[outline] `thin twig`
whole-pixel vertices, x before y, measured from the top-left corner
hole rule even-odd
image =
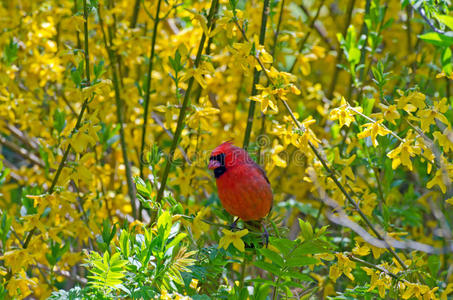
[[[0,135],[0,143],[21,156],[26,159],[42,168],[46,168],[44,163],[41,159],[31,152],[30,152],[16,144],[8,140],[4,137]]]
[[[86,278],[81,277],[77,275],[73,275],[68,271],[57,268],[53,267],[55,268],[51,271],[59,275],[63,276],[67,278],[72,279],[82,284],[82,285],[86,285],[88,281],[87,280]],[[36,266],[36,267],[48,270],[50,269],[46,266],[40,263],[39,262]]]
[[[162,172],[161,180],[161,184],[156,198],[156,203],[161,203],[163,195],[166,185],[171,165],[173,162],[174,154],[180,138],[184,125],[184,121],[189,101],[190,95],[194,82],[194,77],[191,77],[189,80],[186,92],[185,93],[183,103],[180,111],[174,136],[168,157],[168,159]],[[200,63],[205,41],[206,41],[206,35],[207,34],[203,33],[200,41],[197,54],[195,60],[194,64],[194,68],[198,67]],[[215,9],[217,5],[218,0],[212,0],[210,9],[208,17],[207,27],[211,28],[214,16]]]
[[[244,136],[243,147],[245,149],[247,149],[249,145],[251,132],[253,124],[256,101],[250,101],[248,114],[246,127]],[[264,45],[265,36],[266,30],[267,19],[269,14],[269,6],[270,0],[264,0],[263,6],[261,24],[259,40],[259,44]],[[255,96],[257,94],[257,90],[256,85],[258,84],[261,71],[254,69],[254,74],[252,86],[251,96]],[[245,36],[242,27],[240,32]],[[238,25],[237,20],[235,20],[236,25]]]
[[[422,17],[425,21],[431,28],[431,29],[437,33],[442,35],[446,35],[446,32],[437,28],[431,21],[427,16],[425,11],[421,4],[418,8],[416,8],[412,5],[411,5]]]
[[[324,42],[328,46],[330,50],[335,50],[336,48],[333,44],[332,42],[327,35],[326,31],[320,26],[315,22],[313,26],[316,31],[321,38]],[[303,3],[300,3],[299,6],[304,12],[308,18],[310,15],[309,10],[305,7]]]
[[[386,247],[385,247],[395,258],[406,271],[407,267],[402,260],[396,253],[393,249],[383,237],[376,229],[368,218],[362,211],[359,206],[352,198],[342,185],[337,178],[335,174],[332,170],[328,165],[325,159],[321,156],[319,152],[313,144],[308,140],[308,144],[318,159],[321,163],[323,167],[327,172],[329,177],[333,180],[335,184],[345,196],[347,199],[354,207],[364,221],[377,237],[385,243]],[[280,100],[284,105],[287,111],[290,115],[293,121],[296,126],[301,132],[305,132],[305,128],[301,125],[297,119],[286,101],[280,98]],[[260,65],[269,81],[273,81],[269,75],[267,70],[264,66],[259,57],[255,55],[254,57]],[[248,40],[245,33],[236,21],[235,22],[236,26],[238,27],[244,37],[245,40]]]
[[[37,152],[39,152],[39,146],[37,142],[27,136],[28,135],[17,128],[17,127],[13,125],[8,123],[6,126],[11,133],[17,138],[31,149]]]
[[[140,171],[140,177],[143,177],[143,173],[144,161],[143,162],[144,155],[144,151],[146,139],[146,133],[148,121],[148,117],[149,103],[151,88],[151,79],[153,67],[153,61],[155,53],[155,48],[157,33],[158,25],[160,20],[159,15],[162,0],[158,0],[155,18],[154,21],[153,35],[152,36],[150,53],[149,60],[148,71],[146,80],[147,84],[146,87],[144,103],[144,109],[143,122],[141,142],[139,167]],[[137,0],[136,5],[140,1]]]
[[[348,254],[347,257],[351,260],[362,264],[366,266],[374,269],[384,273],[399,281],[404,281],[406,280],[401,280],[401,278],[395,274],[389,271],[384,268],[373,264],[369,262],[363,260],[352,255],[353,254]]]
[[[3,163],[10,171],[8,175],[13,179],[20,182],[25,182],[25,178],[19,175],[15,172],[13,172],[18,170],[18,169],[15,165],[8,161],[9,160],[4,159],[3,162]]]
[[[84,28],[85,40],[85,55],[87,56],[85,60],[88,66],[85,71],[87,80],[87,85],[90,85],[89,65],[88,48],[88,25],[87,27],[88,19],[88,13],[86,0],[84,0],[84,18],[85,24]],[[49,189],[47,192],[48,194],[52,194],[57,183],[60,175],[68,156],[71,149],[71,144],[68,144],[53,180]],[[88,98],[84,100],[84,101],[75,126],[71,134],[75,132],[80,128],[83,116],[88,104],[93,98]],[[27,248],[35,231],[36,231],[37,227],[33,227],[28,233],[26,237],[22,246],[23,250]],[[12,273],[10,269],[5,278],[7,282],[11,277]]]
[[[133,10],[133,14],[131,18],[131,23],[130,27],[133,28],[135,28],[137,23],[138,15],[139,14],[140,2],[143,0],[136,0],[134,6]],[[160,0],[159,0],[159,4],[157,5],[160,5]],[[157,10],[159,10],[158,8]],[[157,18],[156,19],[157,21]]]
[[[123,110],[123,102],[121,98],[120,90],[119,77],[118,72],[116,68],[117,64],[116,55],[112,49],[113,39],[112,34],[109,34],[109,41],[107,41],[107,37],[104,28],[104,24],[101,12],[100,3],[97,10],[100,25],[103,36],[104,44],[109,56],[111,68],[112,68],[113,83],[115,94],[115,96],[117,119],[120,126],[120,143],[122,151],[123,159],[125,165],[126,173],[126,178],[128,189],[128,193],[132,209],[133,218],[137,218],[137,210],[136,203],[135,186],[133,182],[131,168],[127,153],[127,148],[125,139]],[[113,32],[112,27],[109,27],[109,32]]]
[[[305,35],[299,46],[298,54],[302,53],[303,50],[305,45],[309,38],[318,18],[320,14],[320,12],[324,4],[325,0],[320,0],[319,5],[315,15],[310,21],[310,17],[311,18],[309,14],[307,14],[307,21],[308,19],[310,23],[309,25],[309,29]],[[292,73],[297,62],[297,56],[293,63],[288,72]],[[304,4],[300,4],[301,8]]]
[[[329,89],[327,93],[327,99],[331,99],[333,95],[340,70],[338,66],[339,63],[341,63],[343,56],[344,53],[343,48],[340,47],[338,51],[334,65],[334,73],[332,76],[331,83]],[[345,25],[343,31],[343,36],[346,36],[348,28],[351,23],[353,8],[354,8],[355,0],[350,0],[349,3]]]
[[[318,201],[321,201],[327,205],[330,209],[326,214],[327,219],[333,223],[350,229],[357,234],[367,243],[378,248],[388,249],[389,246],[396,249],[416,251],[437,255],[442,254],[453,253],[453,245],[449,245],[439,248],[434,247],[430,245],[406,239],[401,241],[387,236],[385,240],[380,239],[373,236],[361,226],[349,218],[341,206],[334,200],[328,197],[324,191],[321,198],[317,198]],[[312,174],[309,174],[312,180],[316,180],[315,175],[313,170]],[[318,185],[318,191],[320,188],[319,183]],[[322,188],[320,192],[324,190]]]
[[[366,47],[369,35],[369,29],[365,21],[366,15],[367,17],[370,13],[371,0],[366,0],[365,8],[365,12],[364,19],[362,24],[360,36],[366,35],[365,36],[365,41],[363,46],[362,46],[359,65],[363,65],[365,64],[366,56],[366,51],[367,47]],[[364,75],[366,74],[364,69],[363,67],[360,71],[360,75],[359,76],[360,82],[363,82]]]
[[[86,79],[89,85],[91,84],[90,75],[90,69],[89,48],[88,27],[88,9],[87,0],[83,0],[84,10],[84,42],[85,62],[85,69]]]
[[[284,11],[285,0],[282,0],[281,3],[278,21],[276,29],[274,36],[272,49],[271,49],[270,53],[274,58],[275,56],[275,52],[278,40],[278,37],[280,33],[281,24]]]
[[[173,133],[168,129],[167,129],[162,121],[163,120],[160,120],[159,116],[153,112],[151,115],[151,117],[164,131],[172,140],[174,137]],[[178,148],[181,152],[184,158],[189,165],[191,164],[191,162],[187,154],[184,150],[179,144],[178,147]]]

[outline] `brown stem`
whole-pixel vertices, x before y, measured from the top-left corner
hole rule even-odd
[[[331,50],[335,50],[336,48],[333,44],[332,42],[327,35],[327,34],[324,29],[315,22],[313,26],[316,31],[321,38],[324,42],[329,48]],[[308,9],[305,7],[303,3],[302,2],[299,6],[304,12],[307,17],[309,18],[310,14]]]
[[[163,172],[162,171],[161,183],[156,199],[156,203],[161,203],[163,195],[166,185],[171,165],[173,163],[174,155],[177,146],[184,126],[184,121],[189,101],[190,95],[194,82],[194,77],[191,77],[189,80],[186,92],[185,93],[183,103],[180,111],[174,136],[168,157]],[[194,64],[194,68],[198,67],[200,63],[206,37],[205,33],[203,33],[200,41],[197,54],[195,60]],[[215,10],[218,0],[211,0],[211,6],[209,12],[207,26],[209,28],[211,28],[214,16]]]
[[[107,41],[107,37],[104,28],[104,24],[101,12],[100,3],[97,10],[105,47],[108,53],[112,70],[113,83],[115,94],[116,109],[117,119],[120,126],[120,143],[122,151],[123,159],[125,165],[126,173],[126,177],[128,189],[128,193],[130,200],[132,208],[132,213],[134,218],[138,217],[137,216],[137,212],[135,192],[135,187],[133,182],[131,168],[127,153],[127,148],[125,138],[123,115],[123,103],[121,98],[120,89],[119,79],[118,75],[116,55],[112,48],[113,40],[112,42],[113,37],[112,34],[108,34],[109,41]],[[113,32],[113,28],[109,27],[109,32]]]
[[[137,27],[136,26],[139,12],[140,5],[140,1],[142,0],[136,0],[134,5],[132,18],[131,19],[131,23],[130,27],[133,28]],[[159,3],[158,5],[160,5],[160,0]],[[157,19],[156,17],[156,21],[157,23]],[[157,10],[159,10],[158,8]]]
[[[31,152],[30,152],[14,143],[8,140],[4,137],[0,135],[0,143],[21,156],[26,159],[35,164],[36,164],[42,168],[46,167],[44,163],[41,159]]]
[[[270,54],[273,56],[275,56],[275,52],[277,44],[279,33],[280,35],[280,31],[284,10],[285,0],[282,0],[280,8],[280,11],[277,25],[276,30],[274,36],[273,45]],[[275,57],[274,58],[275,60]]]
[[[247,149],[249,145],[251,132],[253,124],[256,101],[250,101],[248,115],[246,128],[244,137],[243,148]],[[265,0],[263,6],[262,14],[261,25],[259,40],[260,45],[264,45],[265,36],[267,20],[269,13],[269,0]],[[258,71],[255,67],[254,72],[253,83],[252,87],[251,96],[255,96],[257,93],[256,85],[258,84],[261,71]],[[236,23],[237,25],[237,20]]]
[[[333,95],[340,70],[337,65],[342,61],[343,56],[344,52],[342,48],[340,47],[339,46],[338,54],[335,61],[334,66],[334,73],[332,76],[331,84],[327,93],[327,99],[331,99]],[[351,22],[353,7],[354,9],[355,0],[350,0],[349,3],[345,25],[343,31],[343,36],[346,36],[347,32],[347,30]]]
[[[316,21],[318,18],[321,10],[324,4],[325,0],[321,0],[315,15],[311,20],[309,19],[311,18],[307,10],[307,20],[309,20],[310,20],[310,22],[309,29],[306,34],[304,38],[300,43],[298,53],[301,54],[307,41],[311,34],[312,30],[315,25]],[[297,56],[293,63],[288,72],[292,73],[297,62]],[[303,7],[303,4],[300,4],[301,7]]]
[[[140,152],[140,157],[139,161],[140,167],[140,177],[143,177],[144,157],[144,151],[146,140],[146,133],[148,121],[149,101],[150,97],[151,85],[151,79],[153,67],[153,61],[155,53],[155,48],[157,33],[158,25],[160,20],[159,15],[162,0],[158,0],[155,18],[154,20],[153,37],[152,35],[150,54],[149,59],[149,63],[147,77],[147,82],[145,94],[144,105],[144,113],[143,117],[144,121],[143,123],[142,132]],[[139,2],[139,0],[136,1]]]

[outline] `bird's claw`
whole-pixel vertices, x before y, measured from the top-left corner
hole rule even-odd
[[[233,231],[239,230],[238,226],[237,228],[237,223],[239,219],[239,217],[237,217],[230,226],[230,230]]]
[[[269,242],[269,232],[268,232],[266,227],[264,223],[263,224],[263,230],[264,228],[263,237],[265,246],[267,249]]]

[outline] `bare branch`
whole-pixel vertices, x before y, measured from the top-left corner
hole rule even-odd
[[[7,147],[24,158],[35,164],[39,165],[40,167],[44,168],[45,166],[44,162],[38,157],[34,154],[21,147],[14,143],[8,140],[4,137],[0,135],[0,144],[1,144]]]

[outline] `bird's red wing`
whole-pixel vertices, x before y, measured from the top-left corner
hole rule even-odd
[[[261,166],[256,163],[254,163],[254,164],[259,171],[263,176],[267,183],[270,185],[270,182],[267,176],[265,171]],[[273,206],[273,196],[272,194],[271,204],[268,214],[272,210]]]
[[[267,182],[268,183],[270,184],[269,179],[267,177],[266,173],[262,167],[256,163],[253,163],[253,166],[257,168],[263,176]]]
[[[231,214],[239,217],[244,220],[258,220],[265,217],[269,212],[272,206],[273,199],[271,187],[262,169],[258,165],[252,164],[244,164],[227,170],[223,175],[216,179],[219,197],[224,208]]]
[[[270,182],[264,169],[258,164],[254,162],[253,161],[252,168],[254,167],[261,175],[262,175],[265,180],[269,185],[270,187]],[[273,196],[271,191],[271,204],[268,213],[272,210],[273,204]]]

